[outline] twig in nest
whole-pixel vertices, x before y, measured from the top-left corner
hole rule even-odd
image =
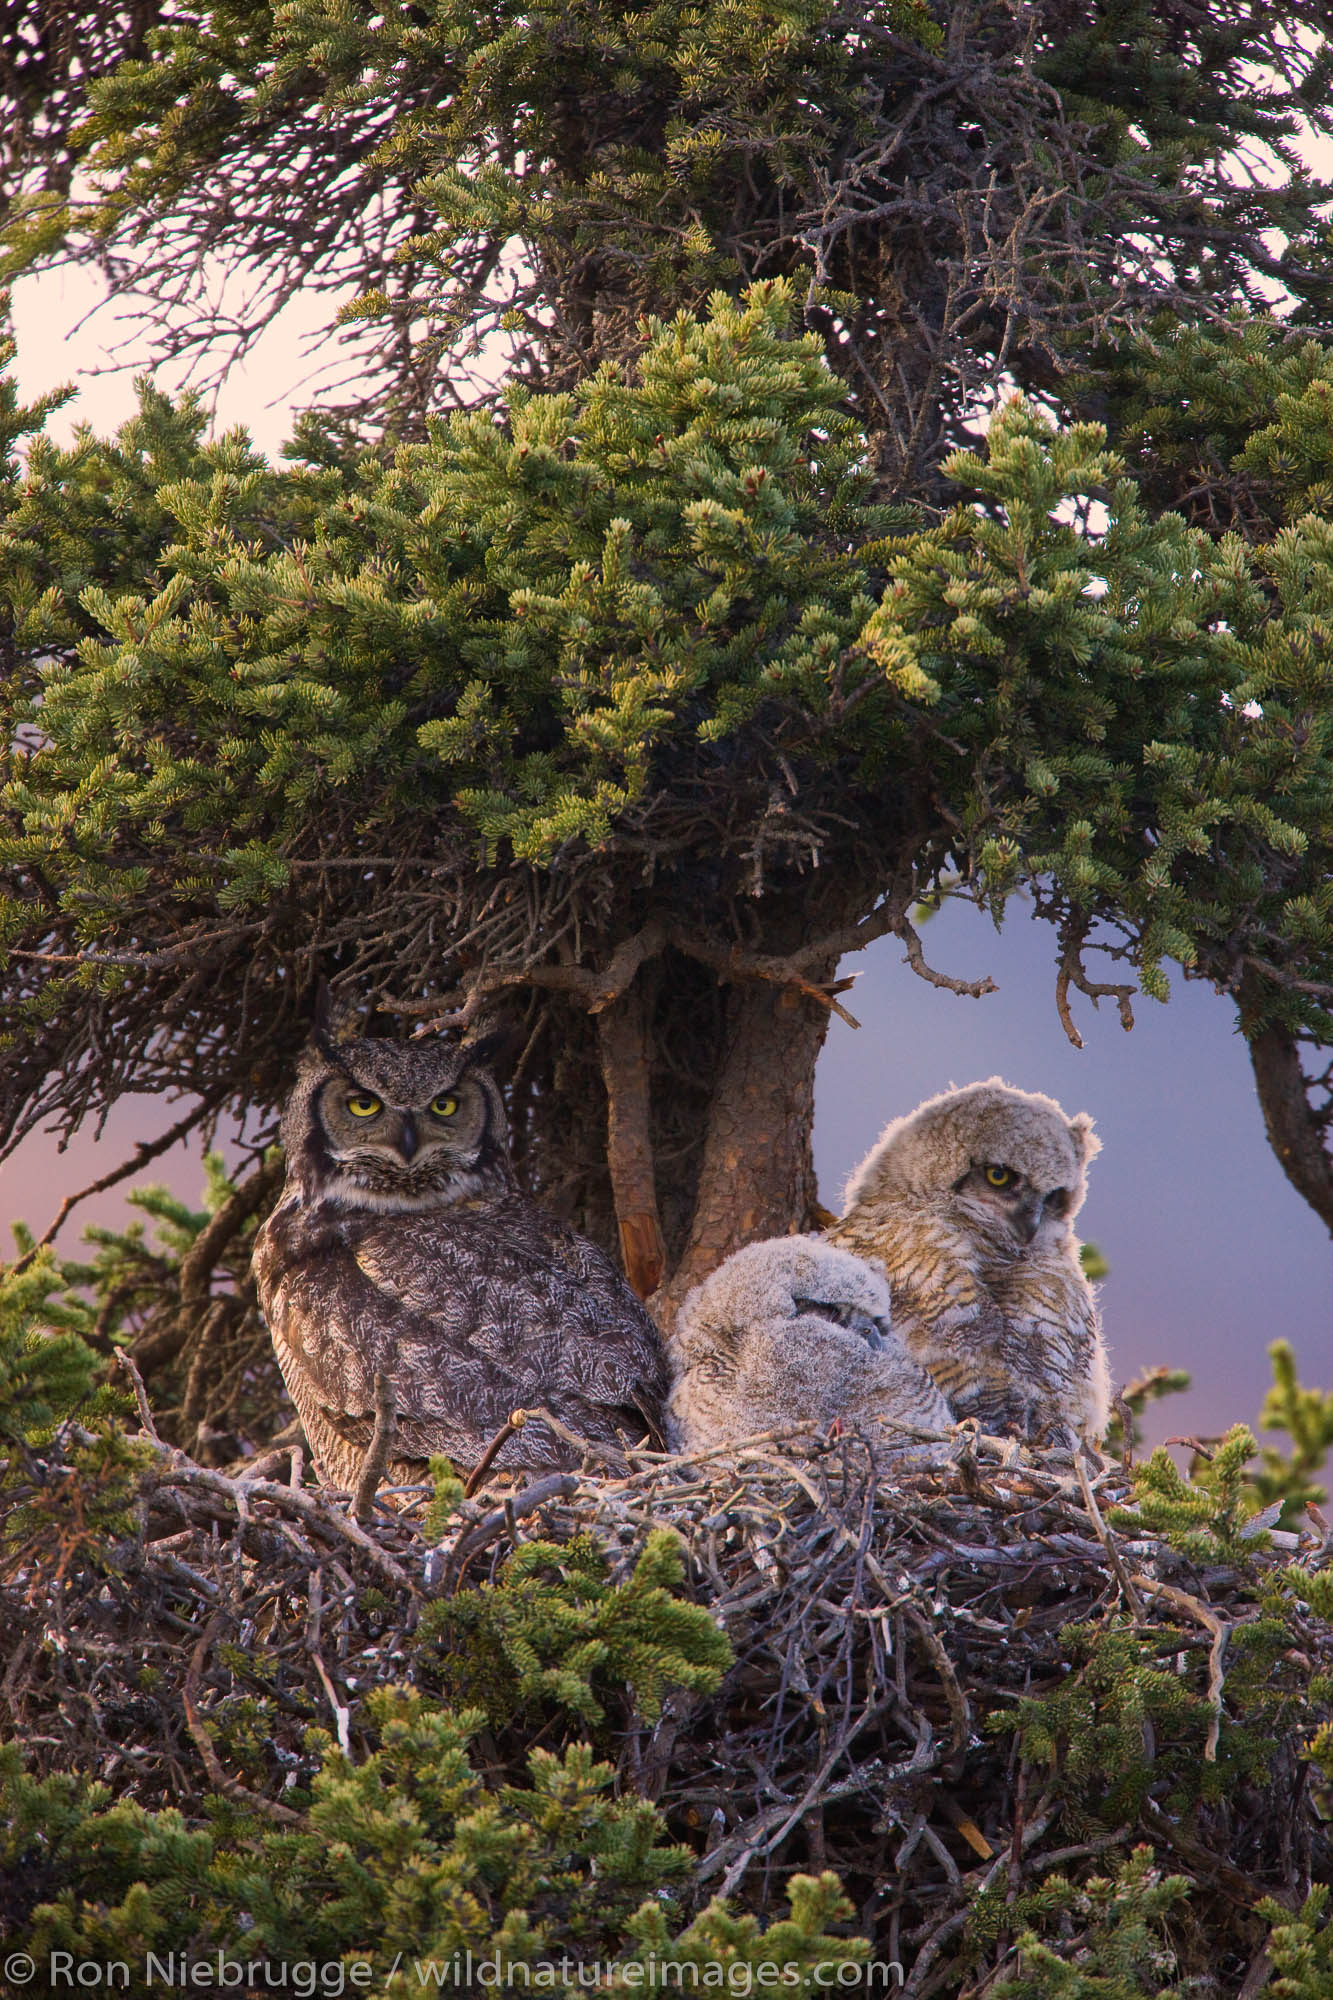
[[[1142,1622],[1144,1615],[1143,1605],[1136,1592],[1120,1553],[1100,1513],[1083,1465],[1080,1450],[1075,1450],[1075,1465],[1087,1514],[1102,1545],[1119,1583],[1127,1605],[1136,1621]]]
[[[441,1581],[441,1588],[447,1587],[451,1576],[460,1578],[468,1561],[503,1533],[509,1531],[512,1523],[556,1499],[572,1499],[580,1490],[578,1479],[571,1473],[555,1473],[535,1482],[515,1495],[507,1496],[503,1506],[495,1508],[459,1537],[448,1557]]]
[[[1270,1981],[1276,1968],[1266,1949],[1262,1947],[1252,1961],[1237,1996],[1237,2000],[1257,2000],[1258,1995]]]
[[[973,1851],[983,1860],[994,1860],[997,1851],[977,1826],[975,1822],[952,1798],[942,1794],[937,1796],[938,1808],[955,1828]]]
[[[305,1637],[305,1647],[318,1676],[333,1713],[339,1746],[345,1756],[350,1756],[350,1709],[339,1699],[321,1652],[321,1632],[323,1581],[322,1570],[317,1566],[311,1574],[307,1591],[307,1617]]]
[[[242,1485],[251,1480],[270,1477],[301,1448],[291,1443],[271,1447],[258,1455],[241,1463],[236,1469],[234,1474],[238,1483]]]
[[[1164,1442],[1169,1446],[1189,1447],[1193,1454],[1201,1458],[1207,1463],[1211,1463],[1215,1455],[1213,1448],[1193,1435],[1182,1434],[1168,1437]]]
[[[353,1543],[397,1587],[416,1595],[416,1586],[402,1568],[353,1519],[302,1490],[261,1479],[240,1482],[220,1472],[194,1464],[181,1453],[172,1451],[159,1440],[155,1442],[165,1461],[152,1475],[154,1485],[193,1487],[223,1495],[235,1508],[244,1500],[267,1499],[325,1534]]]
[[[938,1675],[948,1703],[951,1720],[951,1752],[955,1753],[965,1748],[970,1732],[970,1711],[943,1643],[921,1614],[911,1604],[903,1604],[903,1614],[922,1642]]]
[[[765,1810],[730,1841],[717,1846],[698,1868],[700,1882],[709,1874],[718,1872],[723,1861],[731,1862],[716,1894],[721,1898],[731,1895],[753,1860],[775,1850],[813,1807],[865,1790],[865,1778],[859,1771],[833,1785],[829,1783],[832,1771],[848,1752],[848,1738],[842,1736],[811,1779],[803,1795],[794,1806],[787,1800]],[[888,1703],[881,1702],[865,1712],[861,1726],[868,1724]]]
[[[372,1436],[365,1455],[353,1498],[352,1516],[359,1523],[364,1524],[371,1516],[375,1498],[393,1447],[396,1429],[396,1399],[392,1382],[386,1373],[377,1370],[374,1379],[375,1422]]]
[[[465,1483],[464,1498],[471,1498],[483,1482],[504,1444],[527,1424],[528,1412],[519,1408],[512,1411],[505,1423],[490,1441]]]
[[[1222,1697],[1224,1682],[1222,1662],[1230,1629],[1197,1598],[1175,1586],[1138,1576],[1134,1580],[1141,1588],[1154,1594],[1193,1618],[1211,1634],[1208,1696],[1212,1712],[1204,1753],[1205,1761],[1216,1761],[1222,1714]]]
[[[541,1421],[558,1437],[577,1448],[585,1459],[600,1459],[602,1463],[614,1466],[618,1470],[626,1469],[628,1462],[625,1452],[589,1440],[566,1425],[544,1406],[530,1406],[525,1413],[527,1421]]]
[[[225,1771],[198,1711],[197,1699],[204,1658],[226,1614],[219,1613],[209,1620],[193,1652],[182,1690],[182,1702],[187,1726],[215,1789],[242,1804],[284,1825],[301,1826],[305,1823],[301,1815],[252,1791]]]
[[[151,1411],[143,1378],[136,1364],[127,1351],[121,1350],[118,1355],[119,1364],[129,1376],[133,1386],[142,1427],[150,1439],[163,1449],[167,1449],[157,1430]]]

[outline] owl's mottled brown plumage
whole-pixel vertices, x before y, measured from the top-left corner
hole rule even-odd
[[[934,1097],[888,1127],[848,1184],[844,1215],[827,1233],[830,1241],[883,1263],[889,1278],[896,1327],[909,1351],[930,1371],[959,1419],[975,1418],[984,1429],[1067,1446],[1105,1430],[1109,1407],[1107,1363],[1094,1296],[1082,1269],[1072,1223],[1086,1192],[1086,1165],[1100,1148],[1086,1113],[1069,1118],[1053,1099],[990,1079]]]
[[[889,1289],[878,1269],[818,1238],[795,1236],[764,1240],[738,1250],[684,1299],[668,1344],[673,1380],[667,1408],[669,1439],[676,1449],[698,1451],[797,1423],[821,1431],[835,1420],[888,1432],[900,1425],[946,1430],[954,1422],[944,1397],[924,1368],[909,1355],[893,1328]]]
[[[383,1372],[393,1384],[397,1420],[391,1478],[421,1478],[430,1455],[442,1453],[469,1469],[515,1409],[542,1406],[577,1435],[597,1443],[635,1442],[660,1426],[667,1371],[657,1331],[638,1299],[604,1253],[518,1191],[508,1159],[503,1094],[475,1050],[439,1039],[398,1044],[363,1037],[335,1043],[324,1037],[306,1050],[283,1122],[288,1178],[278,1205],[257,1236],[253,1271],[280,1365],[323,1478],[345,1487],[355,1484],[373,1431],[375,1375]],[[579,1450],[540,1421],[531,1421],[501,1447],[496,1467],[572,1466]]]

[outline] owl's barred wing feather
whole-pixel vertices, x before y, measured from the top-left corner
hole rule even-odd
[[[469,1467],[516,1407],[542,1406],[594,1444],[631,1441],[659,1422],[666,1373],[653,1324],[609,1264],[586,1285],[502,1228],[492,1237],[485,1214],[455,1218],[447,1210],[420,1217],[353,1216],[321,1223],[283,1204],[261,1233],[254,1264],[280,1365],[320,1462],[346,1480],[350,1452],[364,1449],[372,1433],[374,1374],[384,1371],[393,1381],[397,1415],[395,1462],[422,1461],[440,1452]],[[496,1465],[571,1464],[578,1452],[542,1425],[533,1425],[503,1448]]]
[[[508,1384],[480,1359],[441,1353],[439,1324],[387,1301],[345,1250],[291,1269],[267,1306],[278,1360],[318,1457],[323,1457],[320,1433],[324,1430],[364,1451],[373,1429],[375,1374],[385,1372],[393,1382],[396,1416],[395,1457],[422,1461],[439,1452],[466,1464],[476,1453],[479,1434],[498,1430],[517,1401]]]
[[[350,1218],[344,1229],[359,1266],[386,1298],[439,1324],[442,1343],[451,1351],[457,1343],[505,1368],[507,1379],[523,1386],[528,1400],[562,1414],[561,1399],[569,1395],[613,1409],[637,1410],[653,1425],[658,1424],[667,1379],[657,1328],[618,1271],[598,1248],[517,1195],[501,1200],[465,1204],[420,1217]]]
[[[333,1460],[332,1441],[365,1450],[373,1427],[375,1374],[388,1373],[396,1396],[396,1457],[422,1460],[441,1452],[467,1463],[479,1436],[498,1429],[518,1400],[495,1368],[448,1333],[438,1320],[391,1297],[360,1267],[352,1250],[334,1231],[314,1229],[301,1222],[285,1230],[278,1215],[257,1247],[256,1271],[280,1366],[318,1458]]]

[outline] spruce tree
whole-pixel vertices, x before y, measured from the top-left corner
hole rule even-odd
[[[353,412],[305,417],[282,469],[152,392],[120,437],[55,449],[9,398],[0,559],[6,657],[3,873],[7,1040],[0,1118],[10,1144],[51,1114],[71,1130],[127,1087],[189,1093],[198,1119],[277,1105],[321,975],[405,1025],[505,1014],[516,1031],[511,1090],[520,1167],[537,1193],[622,1250],[636,1283],[669,1301],[737,1242],[818,1218],[809,1146],[813,1070],[847,952],[888,931],[932,980],[911,917],[921,897],[968,893],[997,914],[1020,885],[1054,926],[1058,1001],[1071,1034],[1082,998],[1164,997],[1172,964],[1234,993],[1253,1047],[1322,1045],[1328,1026],[1328,485],[1325,188],[1294,165],[1298,118],[1325,127],[1325,6],[1179,8],[892,2],[847,19],[825,6],[378,13],[362,6],[178,9],[96,83],[73,139],[84,172],[14,204],[12,264],[97,251],[130,283],[208,242],[277,285],[352,281],[388,342]],[[469,387],[467,351],[490,329],[510,342],[500,385]],[[1243,148],[1268,149],[1264,184],[1232,170]],[[1012,391],[981,442],[975,418]]]

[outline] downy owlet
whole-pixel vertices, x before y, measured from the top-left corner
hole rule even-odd
[[[1069,1447],[1080,1437],[1100,1438],[1108,1417],[1109,1379],[1095,1299],[1082,1269],[1072,1223],[1084,1199],[1087,1164],[1100,1148],[1086,1113],[1069,1118],[1053,1099],[990,1079],[936,1096],[889,1125],[848,1183],[843,1216],[827,1231],[828,1240],[863,1256],[880,1259],[889,1277],[895,1326],[910,1353],[928,1369],[959,1419],[975,1418],[985,1430]]]
[[[821,1431],[836,1420],[889,1433],[896,1424],[943,1430],[953,1423],[946,1401],[924,1369],[907,1352],[893,1327],[889,1291],[879,1270],[816,1237],[792,1236],[760,1241],[738,1250],[684,1300],[667,1346],[674,1379],[667,1406],[668,1439],[676,1450],[698,1451],[797,1423]]]

